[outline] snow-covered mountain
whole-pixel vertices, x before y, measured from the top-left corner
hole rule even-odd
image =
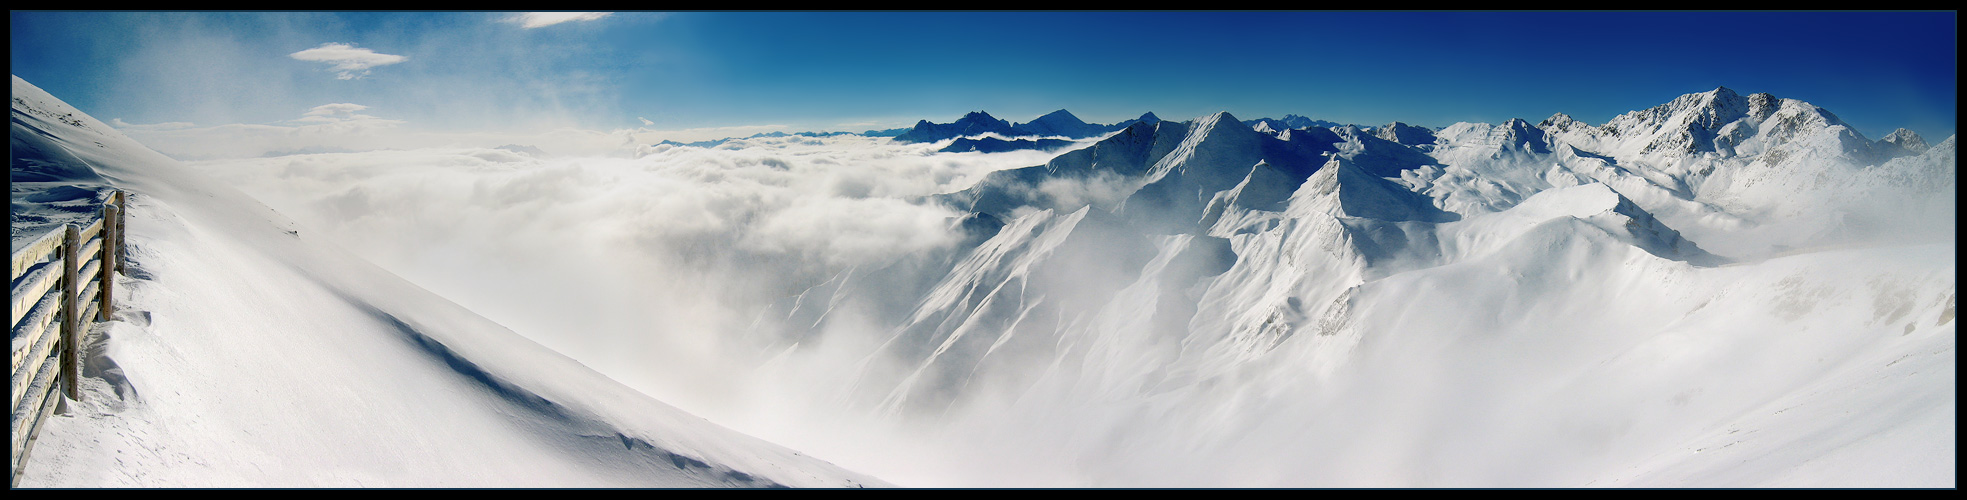
[[[894,414],[930,416],[969,433],[1005,440],[1046,416],[1072,421],[1047,435],[1070,441],[1076,459],[1103,464],[1097,485],[1494,486],[1951,486],[1954,482],[1955,139],[1930,148],[1908,131],[1871,142],[1829,112],[1801,101],[1717,88],[1591,126],[1565,116],[1426,129],[1395,122],[1370,133],[1353,126],[1280,129],[1269,120],[1245,125],[1223,112],[1183,122],[1140,123],[1038,166],[994,172],[967,189],[930,199],[1002,225],[959,254],[909,312],[891,318],[885,339],[871,355],[893,366],[865,372],[854,388],[858,401]],[[829,309],[877,289],[830,289]],[[1175,464],[1218,463],[1202,473]]]
[[[1423,127],[1418,127],[1399,122],[1393,122],[1375,129],[1374,134],[1382,139],[1405,145],[1417,146],[1435,143],[1434,131]]]
[[[1118,129],[1120,126],[1107,126],[1086,123],[1064,109],[1060,109],[1034,119],[1030,122],[1019,124],[1013,128],[1021,135],[1034,135],[1044,137],[1056,136],[1074,138],[1094,137]]]
[[[83,383],[85,400],[45,424],[18,485],[25,487],[350,487],[354,486],[517,487],[851,487],[886,483],[727,429],[657,401],[316,238],[245,194],[152,151],[16,76],[12,81],[12,240],[15,248],[58,224],[84,219],[112,189],[131,193],[128,276],[119,277],[117,320],[96,324],[89,335]]]

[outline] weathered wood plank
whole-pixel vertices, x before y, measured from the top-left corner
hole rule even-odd
[[[99,261],[90,260],[85,262],[79,271],[77,284],[81,287],[78,291],[78,298],[83,305],[92,302],[95,298],[95,286],[97,282],[97,275],[100,271],[101,266]],[[83,322],[88,322],[90,317],[84,316],[80,318]]]
[[[104,221],[99,218],[93,220],[90,224],[80,229],[79,236],[82,242],[97,238],[104,225]]]
[[[99,254],[102,242],[101,238],[96,238],[92,239],[86,239],[76,253],[83,266],[95,260],[95,256]],[[83,273],[83,280],[93,279],[91,274]]]
[[[59,398],[44,397],[44,402],[41,408],[34,417],[27,433],[26,443],[13,450],[13,464],[12,487],[18,487],[28,457],[38,438],[39,432],[56,407]]]
[[[9,280],[18,279],[25,270],[44,260],[51,260],[58,257],[57,252],[63,238],[63,231],[58,229],[49,232],[12,254],[12,270]]]
[[[22,417],[30,417],[31,413],[27,409],[34,409],[42,403],[35,400],[35,396],[45,396],[60,381],[55,379],[62,375],[58,360],[49,355],[49,359],[40,366],[47,366],[47,370],[37,370],[28,376],[27,384],[22,384],[22,391],[19,398],[14,398],[14,425],[13,429],[20,432],[20,425]],[[21,437],[14,437],[19,442]]]
[[[12,371],[20,370],[21,365],[28,356],[45,356],[49,353],[33,351],[51,349],[49,345],[36,346],[44,342],[53,342],[55,329],[48,326],[58,315],[60,294],[45,294],[41,302],[36,303],[23,323],[14,327],[11,333]]]
[[[100,305],[92,301],[87,303],[82,312],[82,328],[79,340],[86,341],[87,332],[91,329],[94,323],[89,319],[96,316]]]
[[[14,283],[10,296],[11,314],[10,326],[17,327],[33,305],[37,303],[52,289],[59,283],[59,271],[63,263],[58,261],[41,263],[30,269],[26,275]]]
[[[13,395],[11,399],[14,405],[19,405],[30,385],[33,381],[44,376],[43,372],[47,372],[46,376],[53,376],[59,369],[58,363],[51,363],[50,360],[58,361],[54,351],[55,336],[45,336],[34,346],[30,348],[30,353],[40,352],[39,356],[30,356],[24,361],[24,365],[15,369],[10,375],[10,389]]]
[[[79,317],[79,322],[81,326],[80,330],[83,336],[86,336],[86,332],[91,328],[92,318],[95,317],[91,313],[94,309],[96,305],[94,298],[97,291],[97,284],[93,281],[84,281],[85,285],[83,289],[78,291],[78,295],[77,299],[80,303],[77,307],[82,310]]]
[[[50,396],[56,382],[55,378],[58,369],[40,370],[25,387],[25,391],[12,407],[11,422],[10,429],[14,431],[13,447],[18,449],[23,442],[22,430],[28,419],[35,416],[33,410],[37,410],[45,402],[41,399]],[[50,362],[43,365],[54,369],[57,363]]]

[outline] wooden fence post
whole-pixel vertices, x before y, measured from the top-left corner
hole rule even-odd
[[[110,321],[113,313],[113,288],[117,260],[115,244],[121,233],[116,223],[119,211],[115,205],[105,204],[102,211],[104,223],[101,237],[99,273],[99,304],[96,321]]]
[[[78,226],[69,223],[65,228],[62,252],[64,261],[63,270],[61,307],[62,313],[61,351],[62,375],[68,398],[78,401],[82,400],[79,388],[79,347],[81,324],[79,301],[80,284],[78,275],[80,238]]]
[[[128,210],[128,205],[126,194],[119,190],[114,195],[114,200],[117,210],[117,216],[114,220],[115,224],[115,271],[121,273],[125,271],[126,252],[125,247],[125,220]]]

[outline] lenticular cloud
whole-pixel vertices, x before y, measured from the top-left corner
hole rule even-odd
[[[330,65],[330,70],[336,72],[337,79],[346,80],[359,79],[368,76],[370,68],[400,63],[409,59],[405,56],[379,53],[369,49],[356,47],[352,44],[329,42],[317,47],[296,52],[288,55],[297,60],[326,63]]]

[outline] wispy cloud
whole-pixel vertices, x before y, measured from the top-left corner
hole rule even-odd
[[[506,21],[516,23],[526,29],[534,29],[574,21],[591,21],[601,19],[612,14],[612,12],[528,12],[516,14],[506,19]]]
[[[201,127],[184,121],[153,124],[133,124],[117,119],[111,120],[111,125],[160,152],[182,159],[239,158],[298,151],[362,151],[376,149],[414,147],[419,140],[428,141],[433,139],[426,135],[407,134],[400,127],[408,122],[357,113],[370,107],[351,103],[334,103],[313,107],[295,119],[263,124],[229,124]]]
[[[351,44],[329,42],[318,47],[293,53],[289,56],[298,60],[327,63],[333,65],[330,69],[337,72],[337,78],[344,80],[359,79],[369,74],[369,68],[400,63],[408,60],[406,56],[378,53],[366,48],[358,48]]]
[[[188,122],[168,122],[152,124],[135,124],[126,122],[117,117],[109,121],[109,125],[118,129],[127,131],[134,130],[171,130],[193,128],[195,124]]]
[[[356,113],[369,107],[351,103],[334,103],[317,106],[304,113],[302,117],[292,121],[303,122],[328,123],[360,120],[379,119],[373,116]]]

